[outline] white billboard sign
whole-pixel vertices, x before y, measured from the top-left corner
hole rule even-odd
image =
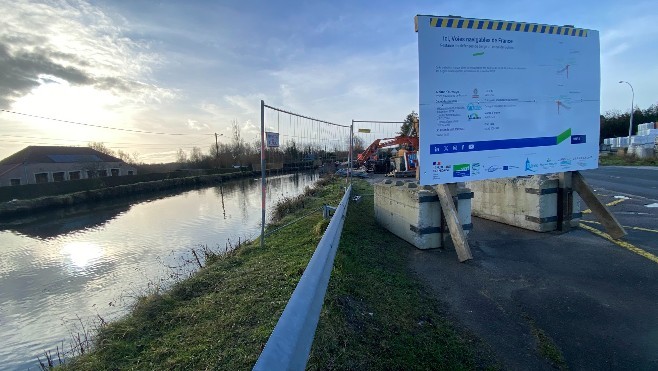
[[[600,96],[599,36],[597,31],[575,28],[571,26],[553,26],[527,23],[418,15],[415,20],[418,33],[420,92],[420,130],[419,137],[420,183],[426,185],[590,169],[598,167]]]

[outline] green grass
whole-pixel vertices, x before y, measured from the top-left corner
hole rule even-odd
[[[322,312],[308,367],[316,370],[349,369],[361,370],[397,369],[412,370],[439,369],[454,370],[475,368],[474,354],[468,340],[460,336],[450,323],[445,319],[436,303],[430,299],[425,290],[410,271],[408,265],[408,244],[387,232],[374,221],[373,197],[364,196],[360,203],[350,205]],[[355,181],[353,190],[359,194],[373,194],[372,187],[363,181]]]
[[[641,159],[635,156],[621,156],[614,154],[607,156],[599,156],[599,165],[604,166],[608,165],[621,166],[658,166],[658,157]]]
[[[528,315],[524,313],[523,317],[528,323],[530,327],[537,344],[537,348],[540,354],[551,362],[554,367],[561,370],[567,370],[568,368],[565,360],[560,350],[553,340],[541,329],[536,324],[534,320]]]
[[[155,293],[140,299],[128,316],[101,328],[95,338],[93,350],[68,362],[63,368],[75,370],[119,369],[221,369],[240,370],[252,368],[303,272],[326,226],[319,212],[267,237],[265,249],[260,249],[258,241],[243,246],[230,254],[212,257],[206,266],[192,277],[177,284],[164,293]],[[360,203],[351,203],[308,366],[312,369],[468,369],[476,367],[470,342],[462,338],[442,316],[440,309],[426,294],[407,267],[405,243],[387,233],[374,223],[372,197],[365,196]],[[327,184],[320,190],[312,192],[303,206],[280,220],[276,225],[282,225],[324,204],[337,205],[342,195],[342,181]],[[361,181],[356,184],[356,192],[363,194],[372,194],[372,187]]]

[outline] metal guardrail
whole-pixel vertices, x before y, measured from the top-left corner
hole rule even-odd
[[[304,370],[308,359],[333,265],[334,260],[338,247],[351,192],[351,184],[346,191],[303,274],[253,369],[257,371],[266,370]]]

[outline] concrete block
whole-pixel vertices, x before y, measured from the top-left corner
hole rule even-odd
[[[507,178],[470,182],[466,183],[475,195],[472,201],[472,213],[476,216],[534,231],[543,232],[553,231],[557,229],[557,215],[558,183],[557,174],[551,174],[525,177]],[[573,198],[573,212],[571,222],[571,226],[577,226],[582,215],[581,210],[581,199],[574,191]]]
[[[443,235],[441,232],[442,224],[441,220],[442,216],[440,203],[435,190],[428,186],[419,186],[417,182],[410,182],[386,180],[374,185],[374,197],[375,217],[378,223],[394,234],[420,249],[429,249],[443,247],[443,242],[450,237],[448,229],[444,226]],[[472,229],[470,208],[471,204],[472,192],[463,186],[453,189],[454,198],[457,205],[459,218],[467,234]]]

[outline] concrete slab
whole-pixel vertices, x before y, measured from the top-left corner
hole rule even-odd
[[[442,221],[441,205],[435,189],[429,186],[421,186],[415,181],[406,181],[388,179],[374,184],[374,209],[376,221],[389,231],[420,249],[433,249],[443,247],[450,236],[449,230]],[[471,220],[471,203],[472,193],[461,184],[452,186],[451,192],[454,196],[458,212],[458,219],[467,235],[472,227]]]
[[[553,231],[557,229],[558,180],[556,174],[510,178],[505,178],[471,182],[467,182],[466,186],[473,191],[472,211],[473,215],[487,219],[534,231],[543,232]],[[580,218],[581,202],[580,198],[574,192],[573,203],[573,213],[571,223],[572,228],[577,226]]]

